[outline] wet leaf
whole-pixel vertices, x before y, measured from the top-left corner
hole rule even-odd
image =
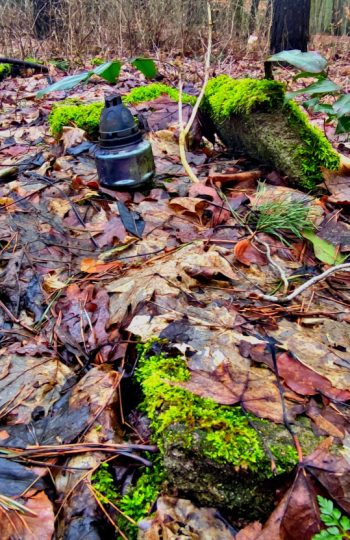
[[[51,540],[54,533],[54,514],[52,504],[45,493],[42,491],[36,494],[32,492],[32,496],[22,500],[21,501],[25,508],[32,512],[33,516],[19,513],[13,510],[6,511],[6,516],[0,522],[0,535],[3,540],[11,540],[14,538],[19,538],[22,540],[36,540],[39,538],[42,540]]]
[[[155,62],[151,59],[147,58],[136,58],[131,61],[132,65],[137,69],[143,73],[143,74],[146,78],[151,79],[155,77],[157,73],[157,70]]]
[[[299,50],[288,50],[280,52],[269,57],[268,61],[277,62],[286,62],[295,67],[303,71],[316,74],[321,72],[325,70],[327,66],[327,60],[322,56],[318,53],[314,52],[302,52]]]
[[[327,264],[332,265],[340,264],[344,261],[344,257],[339,254],[339,250],[332,244],[321,238],[311,231],[303,231],[302,233],[303,237],[309,240],[312,244],[314,249],[315,255],[319,260]]]

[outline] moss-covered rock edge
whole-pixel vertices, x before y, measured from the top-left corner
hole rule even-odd
[[[95,140],[98,136],[98,129],[101,113],[104,106],[103,102],[95,102],[87,104],[80,100],[75,98],[69,98],[61,102],[54,104],[48,119],[52,134],[58,138],[64,126],[74,125],[86,131],[89,137]],[[178,100],[178,90],[161,83],[154,83],[144,86],[135,88],[121,98],[126,105],[134,105],[143,102],[153,100],[165,94],[176,101]],[[196,98],[187,94],[183,94],[183,102],[191,104],[195,102]]]

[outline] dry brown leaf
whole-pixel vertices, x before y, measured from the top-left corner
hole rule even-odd
[[[29,511],[34,513],[34,515],[21,514],[12,510],[1,510],[0,529],[0,536],[2,540],[11,540],[18,538],[25,540],[51,540],[54,533],[54,514],[52,504],[45,493],[42,491],[20,501]]]
[[[85,134],[84,130],[77,127],[65,126],[62,129],[62,134],[60,139],[63,143],[64,148],[65,152],[67,149],[75,146],[86,140]]]
[[[221,276],[227,279],[232,279],[236,277],[229,263],[221,254],[219,248],[213,247],[205,252],[202,244],[186,246],[175,252],[157,259],[144,263],[142,267],[128,270],[123,276],[107,285],[107,290],[112,294],[110,304],[110,324],[121,323],[129,309],[133,313],[138,305],[146,300],[150,300],[154,293],[161,296],[166,295],[178,296],[182,291],[189,292],[198,282],[192,277],[195,273],[197,279],[209,272],[212,277]]]
[[[82,259],[80,268],[82,272],[93,274],[97,273],[114,272],[122,266],[122,263],[117,261],[109,262],[105,262],[101,261],[91,258]]]

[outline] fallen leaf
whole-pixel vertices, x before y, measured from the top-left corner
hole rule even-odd
[[[217,510],[210,508],[199,508],[190,501],[185,499],[179,499],[163,496],[158,499],[156,513],[154,517],[142,521],[139,525],[139,529],[138,540],[177,540],[181,538],[195,540],[234,540],[235,536]]]
[[[63,143],[64,149],[65,151],[70,148],[76,146],[85,140],[86,140],[85,135],[85,131],[77,127],[65,126],[62,129],[62,134],[60,139]]]
[[[28,511],[33,513],[33,515],[21,514],[13,510],[6,510],[6,515],[0,521],[0,536],[2,540],[12,540],[19,537],[22,540],[38,540],[39,537],[42,540],[51,540],[54,533],[54,514],[52,504],[45,493],[42,491],[20,501]]]
[[[234,254],[238,261],[247,266],[250,266],[251,264],[266,265],[268,261],[265,255],[254,246],[252,244],[250,240],[246,239],[242,239],[235,245],[234,250]]]
[[[329,265],[341,264],[345,260],[343,256],[339,254],[339,249],[329,242],[321,238],[313,232],[304,230],[301,235],[312,243],[314,250],[315,256],[321,261]]]
[[[85,258],[81,260],[80,271],[91,274],[97,273],[114,272],[122,266],[122,263],[118,261],[109,262],[105,262],[91,258]]]

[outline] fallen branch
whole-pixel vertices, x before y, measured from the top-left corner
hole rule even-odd
[[[212,42],[212,22],[211,7],[209,2],[207,2],[208,18],[208,42],[207,51],[205,56],[204,77],[204,81],[200,93],[194,106],[190,117],[186,125],[183,124],[182,109],[182,91],[183,85],[180,73],[179,86],[179,124],[180,128],[179,139],[179,150],[181,162],[187,174],[193,182],[200,182],[187,161],[186,152],[186,140],[198,112],[198,110],[205,92],[206,87],[209,77]]]
[[[46,73],[48,72],[48,70],[47,66],[46,66],[32,62],[16,59],[12,58],[0,57],[0,64],[2,63],[6,63],[20,66],[32,69],[39,70]]]
[[[286,296],[280,297],[267,295],[258,293],[261,298],[268,301],[278,303],[284,303],[288,302],[292,300],[307,289],[318,282],[326,278],[330,275],[341,270],[346,271],[350,271],[350,263],[345,263],[330,268],[325,271],[317,276],[310,279],[294,290],[293,292]]]

